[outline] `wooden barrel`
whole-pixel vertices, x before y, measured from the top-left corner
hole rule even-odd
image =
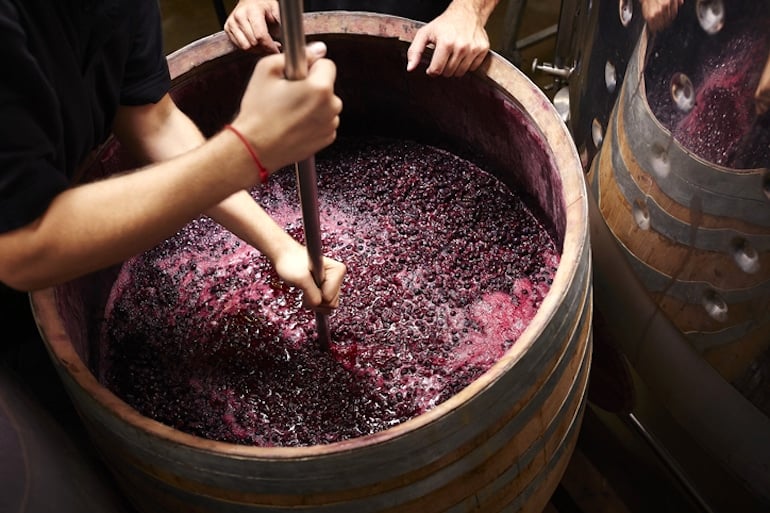
[[[627,329],[622,344],[633,364],[654,346],[668,345],[653,356],[667,369],[666,358],[702,359],[717,371],[717,377],[703,369],[691,374],[681,371],[661,379],[662,371],[652,371],[646,378],[673,409],[670,399],[678,395],[677,404],[690,403],[689,408],[716,398],[690,396],[713,388],[720,389],[719,398],[731,404],[706,405],[699,413],[690,412],[684,425],[693,434],[751,489],[767,499],[770,471],[768,416],[770,412],[770,393],[767,385],[770,373],[770,204],[767,169],[734,169],[710,163],[681,145],[656,118],[648,104],[644,70],[649,38],[645,31],[638,41],[601,147],[588,175],[589,187],[597,203],[601,222],[606,225],[632,275],[625,280],[598,278],[609,287],[597,290],[597,297],[609,295],[608,302],[617,301],[619,295],[630,295],[639,282],[657,313],[670,322],[677,333],[672,338],[658,344],[649,340],[649,324],[636,334]],[[756,434],[756,438],[737,441],[742,430]],[[630,318],[642,315],[638,309],[625,312]],[[717,413],[722,407],[734,415],[721,417]],[[610,274],[597,265],[595,274]],[[688,348],[673,348],[677,344],[686,344]]]
[[[638,58],[646,53],[646,36],[629,68],[628,78],[614,112],[601,157],[595,163],[599,205],[602,215],[624,249],[637,274],[661,309],[727,380],[732,381],[739,377],[770,348],[770,201],[762,185],[768,169],[739,170],[722,167],[702,160],[680,145],[652,114],[646,98],[641,69],[644,61]]]
[[[97,382],[88,365],[107,296],[117,269],[105,270],[53,289],[32,293],[32,304],[50,354],[93,439],[132,503],[142,512],[278,511],[361,512],[453,512],[542,511],[557,486],[573,451],[583,414],[591,351],[591,272],[586,194],[581,166],[569,134],[547,98],[522,73],[496,55],[490,55],[480,70],[460,79],[432,79],[421,72],[405,73],[405,51],[419,23],[381,15],[329,13],[306,16],[307,37],[325,41],[338,68],[337,90],[345,103],[341,131],[397,136],[443,146],[478,163],[534,199],[557,235],[562,254],[552,285],[533,321],[514,345],[488,371],[457,394],[426,413],[379,433],[341,442],[309,447],[252,447],[208,440],[189,435],[142,416]],[[257,55],[235,50],[221,32],[191,44],[170,57],[175,99],[208,132],[232,117]],[[111,143],[89,173],[92,179],[121,169],[121,149]]]

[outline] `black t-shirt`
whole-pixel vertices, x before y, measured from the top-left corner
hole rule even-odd
[[[0,84],[0,233],[24,226],[41,215],[55,196],[70,185],[75,171],[88,154],[107,139],[118,105],[140,105],[158,101],[170,88],[170,80],[166,58],[163,53],[161,23],[157,0],[0,0],[0,60],[4,67]],[[0,340],[0,372],[7,368],[28,380],[27,386],[49,405],[63,404],[55,373],[39,337],[30,309],[28,295],[11,289],[0,282],[0,317],[3,331]]]
[[[108,137],[118,105],[139,105],[158,101],[170,88],[169,72],[163,51],[160,14],[157,0],[0,0],[0,59],[6,70],[0,82],[0,182],[0,233],[26,225],[41,215],[56,195],[69,186],[74,172],[85,157]]]
[[[443,12],[449,4],[451,0],[304,0],[304,8],[306,12],[337,10],[374,12],[393,15],[425,22],[429,22]]]

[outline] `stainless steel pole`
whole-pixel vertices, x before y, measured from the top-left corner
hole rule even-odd
[[[310,260],[312,276],[319,288],[324,279],[323,256],[320,228],[317,185],[317,179],[314,155],[295,164],[296,175],[302,211],[305,238]],[[302,0],[280,0],[279,4],[283,37],[282,45],[286,60],[286,78],[290,80],[300,80],[306,78],[308,70],[305,48],[305,38],[302,23]],[[330,330],[327,315],[316,312],[318,339],[321,349],[327,349],[330,341]]]

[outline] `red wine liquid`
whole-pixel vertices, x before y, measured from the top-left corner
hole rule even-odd
[[[491,367],[515,342],[531,320],[548,290],[560,257],[552,239],[521,198],[489,173],[447,152],[411,142],[372,138],[342,140],[316,157],[323,252],[348,265],[340,307],[330,316],[331,350],[321,351],[316,341],[314,314],[301,307],[301,292],[284,284],[261,254],[206,218],[200,218],[154,249],[125,262],[107,305],[102,340],[102,383],[144,415],[191,434],[227,442],[265,446],[296,446],[328,443],[379,432],[425,412],[447,400]],[[304,240],[294,172],[281,171],[253,194],[264,208],[298,240]]]
[[[725,25],[719,33],[710,35],[702,30],[694,16],[689,17],[683,12],[672,27],[656,36],[652,46],[645,74],[648,101],[655,116],[682,146],[706,161],[731,168],[757,168],[770,166],[770,116],[758,119],[755,110],[754,94],[762,71],[770,53],[770,9],[764,3],[741,0],[727,5]],[[671,79],[676,72],[682,72],[689,77],[694,86],[695,102],[690,111],[678,109],[671,95]]]

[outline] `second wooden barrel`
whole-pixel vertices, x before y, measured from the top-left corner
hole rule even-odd
[[[621,295],[632,295],[639,285],[655,314],[630,309],[625,315],[639,319],[640,333],[630,329],[633,322],[617,319],[619,339],[627,357],[675,417],[706,451],[712,453],[745,486],[765,501],[769,501],[770,444],[770,396],[767,385],[770,378],[770,201],[767,184],[770,173],[766,168],[737,169],[709,162],[681,143],[652,111],[645,74],[650,52],[658,52],[646,31],[638,41],[601,147],[587,177],[598,206],[597,224],[605,225],[630,273],[622,280],[610,275],[609,267],[596,266],[597,283],[613,283],[612,288],[597,287],[597,297],[618,304]],[[658,315],[671,325],[670,339],[653,341]],[[694,14],[677,22],[695,24],[689,30],[699,30]],[[603,249],[595,249],[597,262],[610,258]]]

